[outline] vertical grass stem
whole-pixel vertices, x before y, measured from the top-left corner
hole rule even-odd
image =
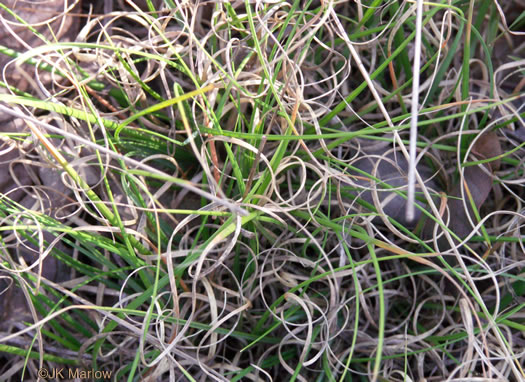
[[[417,126],[418,120],[418,112],[419,82],[419,78],[421,55],[421,36],[422,24],[423,0],[417,0],[416,7],[416,28],[414,52],[413,73],[412,95],[411,116],[410,133],[409,152],[408,187],[408,194],[406,215],[406,219],[411,222],[414,218],[415,186],[416,160]]]

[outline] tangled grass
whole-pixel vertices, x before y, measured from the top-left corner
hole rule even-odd
[[[5,379],[36,379],[40,370],[58,368],[111,371],[112,380],[262,380],[515,381],[524,380],[524,195],[523,50],[523,2],[461,1],[423,3],[420,29],[414,2],[278,1],[146,1],[62,2],[42,20],[27,22],[20,13],[38,14],[35,2],[6,2],[0,20],[9,39],[25,30],[34,42],[11,49],[5,39],[0,51],[10,58],[4,65],[0,108],[3,120],[1,160],[6,180],[0,189],[2,308],[1,373]],[[414,168],[416,177],[415,218],[407,217],[407,174]],[[417,113],[417,166],[409,158],[410,108]],[[421,71],[414,77],[412,61],[421,59]],[[421,50],[414,50],[415,34],[421,33]]]

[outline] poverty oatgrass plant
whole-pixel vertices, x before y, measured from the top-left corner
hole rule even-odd
[[[70,373],[105,371],[111,380],[396,381],[525,380],[524,264],[524,85],[523,2],[481,0],[426,2],[296,0],[250,1],[18,1],[10,0],[0,3],[2,70],[0,101],[2,147],[0,151],[1,293],[0,375],[6,380],[36,379],[62,367]],[[412,159],[408,155],[410,120],[418,133],[412,136]],[[408,173],[415,175],[414,194],[407,196]]]

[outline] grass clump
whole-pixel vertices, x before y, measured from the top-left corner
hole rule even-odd
[[[424,4],[418,21],[415,3],[306,1],[238,2],[146,1],[72,3],[55,9],[52,18],[35,21],[36,8],[8,2],[2,5],[1,20],[12,38],[15,29],[29,43],[0,41],[4,61],[0,109],[3,119],[1,165],[10,176],[0,189],[1,247],[3,298],[0,346],[3,375],[13,379],[36,378],[43,369],[109,371],[115,380],[416,380],[519,380],[525,377],[523,369],[523,197],[523,47],[518,40],[523,18],[518,4],[456,1]],[[406,217],[408,172],[415,171],[415,220]],[[412,105],[418,132],[414,143],[415,161],[409,158],[409,131]],[[422,63],[415,77],[412,63],[417,57]],[[420,35],[421,49],[415,50],[415,36]]]

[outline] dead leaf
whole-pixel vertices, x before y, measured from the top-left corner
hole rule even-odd
[[[466,236],[472,231],[473,227],[469,221],[469,217],[475,223],[476,221],[474,212],[468,199],[468,194],[464,188],[467,187],[477,209],[482,205],[490,193],[492,186],[492,176],[483,170],[480,166],[465,167],[464,176],[464,184],[455,186],[448,203],[450,214],[450,228],[461,238]],[[461,189],[464,189],[465,203],[463,202]],[[466,204],[467,209],[464,208]]]
[[[502,154],[502,150],[497,134],[494,132],[488,132],[479,137],[474,146],[472,152],[481,159],[487,159],[491,158],[496,157]],[[497,159],[488,163],[490,166],[492,171],[496,171],[499,170],[501,163],[500,159]]]
[[[501,164],[499,159],[488,163],[475,166],[469,166],[464,169],[464,183],[455,186],[451,193],[452,198],[449,199],[449,208],[451,217],[450,228],[460,237],[465,237],[472,231],[473,227],[470,221],[477,223],[475,217],[468,195],[470,194],[477,210],[481,207],[488,197],[492,188],[493,181],[492,172],[498,170]],[[496,133],[490,132],[482,135],[475,143],[472,152],[478,159],[487,159],[498,156],[502,153],[501,146]],[[463,203],[463,195],[466,199]]]
[[[391,153],[385,156],[375,155],[366,156],[358,159],[352,165],[369,174],[373,175],[374,169],[377,166],[375,175],[381,182],[376,182],[372,180],[358,180],[357,183],[364,188],[368,189],[360,194],[360,198],[373,205],[374,205],[373,188],[377,189],[378,200],[385,215],[399,222],[408,228],[413,228],[421,218],[422,212],[416,208],[415,213],[415,219],[412,221],[407,221],[406,216],[406,208],[407,200],[390,189],[381,183],[382,182],[401,191],[406,192],[407,188],[407,184],[408,162],[399,151],[397,154]],[[433,171],[421,161],[417,166],[418,172],[425,182],[426,187],[439,192],[439,187],[436,182]],[[422,202],[416,201],[416,203],[424,207]],[[421,192],[418,185],[415,192]],[[375,207],[379,211],[377,204]],[[355,172],[354,175],[360,175]]]

